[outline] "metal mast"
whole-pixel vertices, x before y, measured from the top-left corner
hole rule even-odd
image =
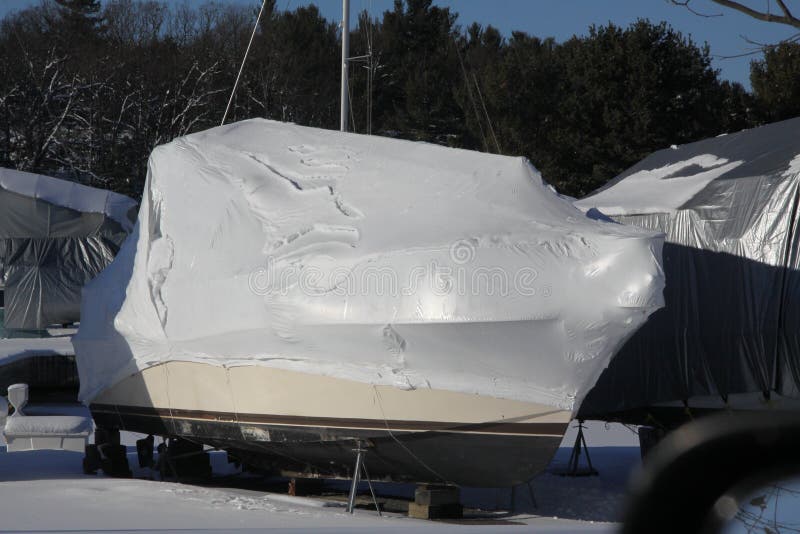
[[[350,0],[343,0],[342,31],[341,37],[342,43],[341,76],[341,101],[340,124],[340,130],[344,132],[348,131],[349,97],[348,68],[349,54],[349,30],[350,4]]]

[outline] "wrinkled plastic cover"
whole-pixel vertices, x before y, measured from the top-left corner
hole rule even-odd
[[[604,417],[665,402],[683,401],[692,406],[692,398],[711,396],[726,402],[732,394],[759,392],[765,400],[774,392],[795,397],[800,385],[800,289],[797,216],[800,175],[800,119],[795,119],[656,152],[624,173],[607,187],[575,203],[583,210],[596,209],[618,221],[665,233],[664,262],[666,275],[665,308],[657,311],[620,351],[584,403],[582,415]]]
[[[119,247],[118,243],[101,235],[79,238],[28,238],[3,240],[7,250],[4,267],[5,291],[5,327],[12,329],[43,329],[50,325],[72,323],[80,320],[81,291],[84,285],[111,263]]]
[[[135,215],[124,227],[104,214],[95,212],[81,212],[22,195],[0,188],[0,239],[13,238],[44,238],[81,237],[93,235],[110,235],[118,234],[127,235],[135,220]],[[4,251],[0,248],[0,257],[4,256]]]
[[[0,168],[0,287],[5,289],[5,326],[11,329],[42,329],[52,324],[71,323],[79,320],[81,287],[109,264],[132,228],[135,219],[131,215],[136,204],[132,199],[115,193],[40,175]]]
[[[108,190],[94,188],[73,182],[36,174],[4,168],[0,168],[0,189],[45,202],[57,206],[85,213],[97,213],[102,214],[116,221],[128,234],[132,228],[132,222],[129,213],[136,206],[136,202],[128,197]],[[3,235],[7,235],[7,220],[0,228]],[[10,237],[23,237],[31,234],[18,232]],[[20,219],[18,223],[24,228],[29,222]]]
[[[83,401],[88,402],[99,392],[134,372],[170,360],[200,361],[220,365],[263,365],[404,388],[434,388],[544,403],[570,410],[590,387],[618,347],[662,302],[663,278],[660,263],[662,235],[588,218],[548,187],[527,160],[377,137],[350,134],[253,119],[181,138],[153,150],[137,226],[113,263],[84,290],[81,325],[75,340]]]

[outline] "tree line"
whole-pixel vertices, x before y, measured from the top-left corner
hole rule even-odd
[[[529,158],[561,193],[582,197],[654,150],[800,115],[800,45],[789,43],[770,48],[751,68],[752,93],[739,84],[722,80],[711,64],[710,51],[665,24],[640,20],[625,28],[611,24],[590,27],[588,33],[560,43],[517,31],[506,37],[492,26],[459,26],[455,11],[432,5],[432,0],[396,0],[393,7],[376,18],[363,13],[351,35],[351,55],[363,57],[351,64],[352,127],[356,132],[417,140]],[[210,2],[199,7],[148,0],[42,0],[41,4],[6,16],[0,23],[0,166],[52,175],[114,190],[139,198],[143,188],[149,153],[154,147],[182,135],[219,125],[260,5],[244,6]],[[261,117],[332,129],[338,128],[340,33],[338,25],[325,19],[314,5],[281,11],[274,0],[268,0],[227,121]]]

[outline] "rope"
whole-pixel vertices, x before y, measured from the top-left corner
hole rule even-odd
[[[368,136],[372,134],[373,111],[373,97],[374,73],[375,69],[373,59],[372,20],[369,13],[372,9],[372,0],[369,0],[369,7],[362,9],[359,21],[358,31],[366,43],[367,49],[367,53],[359,56],[352,56],[347,59],[348,67],[352,63],[363,63],[367,72],[366,77],[366,101],[365,132]],[[352,84],[349,75],[346,80],[346,88],[350,104],[348,111],[350,118],[350,126],[348,131],[358,132],[355,122],[354,105],[353,107],[354,97]],[[362,1],[362,6],[366,5]]]
[[[465,84],[469,98],[472,104],[476,119],[480,131],[485,153],[489,152],[488,143],[483,127],[482,122],[469,80],[467,72],[457,40],[453,34],[452,39],[459,61],[464,78]]]
[[[421,465],[445,483],[460,487],[460,486],[451,482],[428,465],[414,453],[394,435],[390,428],[383,408],[381,396],[375,385],[373,384],[373,389],[376,395],[386,429],[390,437],[414,459]]]
[[[173,435],[177,435],[177,430],[174,417],[170,392],[169,367],[169,362],[164,362],[163,364],[165,376],[166,388],[166,394],[168,406],[170,421],[173,431]]]
[[[242,440],[246,441],[238,415],[238,411],[235,400],[235,397],[230,377],[230,369],[227,365],[223,365],[226,375],[226,381],[231,400],[231,402],[234,412],[234,417],[236,426],[238,429]]]
[[[349,58],[348,60],[348,75],[346,79],[346,87],[348,94],[348,110],[350,117],[350,129],[353,133],[357,133],[357,130],[355,122],[355,118],[353,110],[353,94],[350,82],[349,71]]]
[[[498,154],[503,154],[499,144],[497,137],[494,130],[492,122],[485,104],[484,100],[477,78],[473,72],[472,74],[473,80],[484,112],[489,129],[496,146]]]
[[[253,42],[266,4],[266,0],[262,0],[262,4],[259,12],[243,58],[239,70],[227,104],[220,126],[224,125],[232,104],[243,70],[247,58]]]

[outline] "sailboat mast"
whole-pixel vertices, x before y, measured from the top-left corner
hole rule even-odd
[[[341,87],[341,101],[340,124],[340,131],[348,131],[349,98],[348,75],[349,46],[349,36],[350,0],[343,0],[342,31],[341,38],[342,42]]]

